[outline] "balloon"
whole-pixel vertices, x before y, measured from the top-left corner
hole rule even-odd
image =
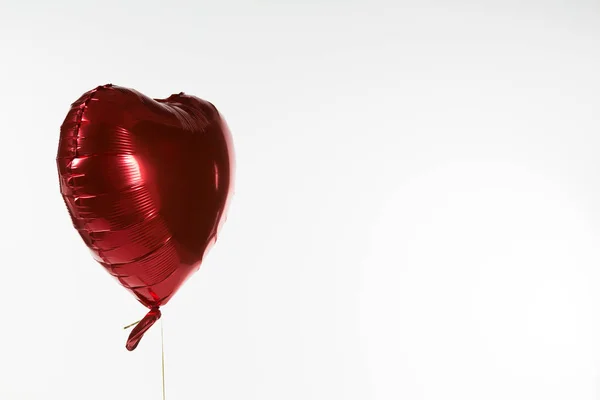
[[[71,107],[61,127],[57,158],[61,193],[74,226],[96,260],[143,304],[151,310],[131,332],[126,347],[130,351],[136,348],[143,335],[161,316],[159,307],[165,305],[189,277],[200,268],[203,257],[214,243],[225,219],[233,188],[234,156],[231,136],[226,123],[218,111],[211,103],[183,93],[172,95],[166,99],[152,99],[134,90],[108,84],[98,87],[82,95]]]

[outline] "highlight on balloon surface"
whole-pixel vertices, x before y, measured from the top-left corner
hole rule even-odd
[[[190,276],[199,269],[204,256],[214,243],[225,219],[233,188],[235,162],[231,135],[225,120],[212,104],[197,97],[180,93],[164,99],[152,99],[132,89],[107,84],[87,92],[73,103],[61,127],[57,158],[60,190],[73,224],[96,260],[150,311],[133,329],[125,347],[131,351],[136,348],[145,332],[161,317],[160,307],[166,304]]]

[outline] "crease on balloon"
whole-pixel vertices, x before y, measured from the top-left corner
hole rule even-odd
[[[67,183],[77,177],[84,176],[84,174],[73,173],[73,168],[79,161],[79,141],[81,126],[85,112],[95,95],[101,87],[91,90],[79,106],[79,110],[74,121],[75,125],[73,129],[73,136],[72,134],[74,148],[73,149],[74,158],[68,163],[67,169],[69,176]],[[89,238],[91,244],[98,252],[98,256],[102,259],[104,259],[93,237],[91,237],[87,219],[81,216],[81,211],[79,206],[75,202],[76,196],[74,192],[69,198],[73,199],[75,215],[75,217],[83,222],[83,227]],[[86,195],[85,193],[80,195]]]
[[[174,270],[170,272],[162,279],[150,285],[146,284],[147,285],[137,286],[132,286],[128,288],[131,290],[137,290],[147,288],[151,288],[155,286],[159,285],[164,282],[168,279],[176,272],[177,272],[177,269],[174,269]],[[160,298],[156,301],[161,302],[165,299],[164,298]]]
[[[141,256],[136,257],[130,260],[130,261],[119,263],[113,263],[111,264],[111,268],[117,268],[124,265],[130,264],[130,263],[142,261],[144,259],[150,257],[161,249],[169,243],[173,237],[171,234],[167,239],[161,242],[157,247],[153,249]]]

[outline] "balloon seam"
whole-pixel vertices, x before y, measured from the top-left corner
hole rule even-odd
[[[73,134],[74,142],[74,159],[78,158],[79,139],[79,135],[84,114],[90,103],[96,94],[99,90],[108,88],[112,86],[111,84],[99,86],[90,91],[79,107],[79,110],[76,116],[75,122],[75,126]],[[111,264],[103,255],[101,250],[95,246],[95,240],[90,234],[89,239],[93,247],[95,247],[99,257],[107,264]],[[89,233],[88,222],[83,218],[83,228]],[[72,174],[72,167],[73,166],[69,165],[69,174]],[[78,214],[78,218],[80,217]]]

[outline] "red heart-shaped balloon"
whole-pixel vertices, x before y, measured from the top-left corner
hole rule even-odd
[[[73,104],[62,125],[57,158],[61,192],[74,225],[97,261],[141,302],[151,310],[133,330],[127,343],[127,349],[134,350],[145,331],[161,316],[159,307],[167,303],[189,276],[198,269],[205,254],[215,241],[226,213],[233,185],[234,158],[231,137],[225,121],[211,103],[182,93],[163,99],[151,99],[134,90],[111,85],[104,85],[85,93]]]

